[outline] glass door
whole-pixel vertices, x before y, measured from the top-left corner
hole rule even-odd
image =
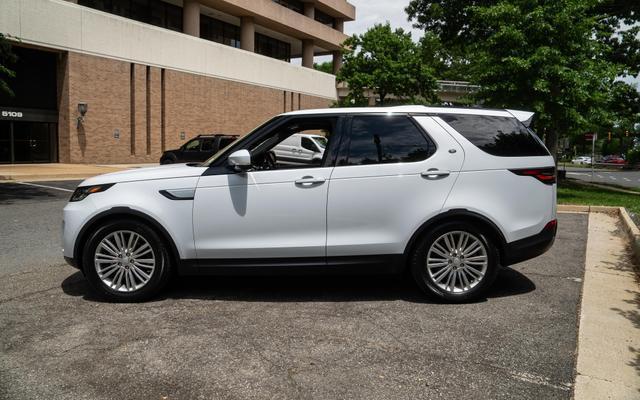
[[[0,163],[36,163],[51,162],[55,161],[56,124],[52,123],[39,122],[0,121]]]
[[[12,153],[12,121],[0,121],[0,163],[11,163],[13,158]]]

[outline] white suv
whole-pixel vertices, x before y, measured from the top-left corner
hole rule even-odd
[[[164,287],[173,271],[181,275],[216,274],[320,273],[397,273],[408,270],[423,291],[451,302],[465,301],[481,296],[492,283],[500,265],[510,265],[543,254],[553,243],[556,231],[556,192],[554,160],[540,140],[524,124],[533,114],[519,111],[445,108],[410,107],[308,110],[279,115],[224,149],[203,164],[173,165],[107,174],[87,179],[77,188],[64,211],[64,255],[69,263],[81,269],[95,291],[116,302],[148,299]],[[305,131],[323,131],[328,142],[319,165],[291,165],[278,163],[273,150],[290,136]]]

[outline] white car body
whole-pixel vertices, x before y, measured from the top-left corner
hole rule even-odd
[[[587,156],[580,156],[572,160],[572,163],[577,164],[589,164],[589,166],[592,162],[592,158]]]
[[[276,146],[273,150],[277,158],[278,162],[291,163],[301,163],[310,164],[315,161],[319,162],[322,158],[325,150],[320,143],[325,138],[319,135],[301,134],[294,134]]]
[[[492,228],[499,244],[502,264],[506,265],[541,254],[552,244],[555,231],[540,245],[541,235],[556,218],[556,185],[544,183],[531,176],[521,176],[512,171],[548,169],[555,165],[551,155],[527,157],[496,157],[478,148],[442,119],[457,114],[515,118],[511,111],[422,107],[422,106],[384,108],[308,110],[282,114],[281,119],[317,116],[348,118],[353,115],[407,116],[436,143],[433,153],[423,161],[367,165],[327,165],[298,169],[233,171],[226,167],[188,166],[183,164],[131,170],[92,177],[81,183],[80,187],[115,184],[107,190],[89,195],[81,201],[72,201],[64,208],[63,239],[63,254],[71,264],[82,268],[82,250],[88,235],[100,222],[116,216],[144,221],[167,240],[181,274],[198,274],[236,269],[284,266],[290,269],[307,266],[332,266],[355,260],[384,260],[397,271],[406,263],[407,253],[419,232],[439,221],[458,217],[472,220]],[[518,117],[529,119],[532,114],[524,112]],[[234,143],[226,152],[239,150]]]

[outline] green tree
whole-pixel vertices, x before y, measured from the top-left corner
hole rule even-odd
[[[314,63],[314,69],[323,72],[330,74],[333,74],[333,64],[330,60],[326,62],[320,63]]]
[[[446,65],[459,66],[459,75],[463,70],[470,81],[481,86],[476,98],[488,106],[528,109],[537,112],[535,127],[545,138],[547,145],[555,156],[559,136],[580,133],[611,120],[610,103],[611,93],[616,77],[636,73],[640,67],[636,62],[639,54],[633,28],[621,33],[621,21],[631,25],[640,15],[630,9],[637,7],[636,2],[615,0],[434,0],[412,0],[406,10],[415,26],[422,28],[432,36],[430,40],[447,50],[440,57]],[[627,3],[617,8],[618,3]]]
[[[373,90],[378,97],[380,105],[384,105],[388,95],[393,95],[400,98],[414,100],[417,96],[432,102],[436,100],[435,92],[436,84],[432,68],[422,62],[422,56],[419,46],[412,41],[410,34],[400,29],[393,30],[388,23],[376,25],[363,34],[350,36],[343,44],[343,65],[338,74],[337,79],[347,83],[351,92],[347,100],[348,104],[358,105],[367,104],[363,93],[367,89]]]
[[[17,56],[12,52],[12,48],[11,44],[7,38],[4,34],[0,33],[0,92],[4,92],[10,96],[14,96],[14,93],[8,84],[7,79],[15,77],[15,72],[9,68],[9,65],[17,61]]]

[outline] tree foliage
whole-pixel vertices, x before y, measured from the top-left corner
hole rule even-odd
[[[432,68],[422,62],[420,47],[412,41],[410,34],[405,32],[401,29],[392,30],[390,24],[386,23],[376,25],[363,34],[350,36],[343,44],[343,65],[338,74],[337,80],[347,82],[350,89],[348,103],[357,105],[366,104],[364,92],[367,88],[374,91],[378,97],[381,105],[385,105],[385,100],[389,94],[411,99],[419,97],[429,100],[435,100],[435,92],[436,84]]]
[[[333,62],[329,61],[325,61],[327,62],[319,63],[314,63],[314,69],[323,72],[330,74],[333,74]]]
[[[9,65],[14,63],[17,61],[17,57],[12,51],[12,47],[6,36],[0,32],[0,92],[4,92],[10,96],[14,96],[14,93],[8,84],[7,79],[15,77],[15,72],[10,69]]]
[[[425,39],[435,51],[434,57],[445,69],[482,86],[476,97],[487,106],[528,109],[538,113],[535,128],[545,136],[548,147],[555,154],[558,135],[566,135],[609,124],[615,119],[614,89],[622,85],[615,83],[619,76],[638,73],[640,68],[640,41],[637,37],[639,27],[623,28],[622,22],[631,27],[640,17],[639,2],[631,0],[437,0],[412,0],[406,10],[413,23],[427,32]]]

